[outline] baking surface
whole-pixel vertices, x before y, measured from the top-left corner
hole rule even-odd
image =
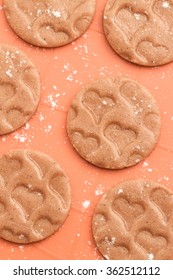
[[[30,245],[17,245],[0,239],[0,259],[82,259],[103,259],[96,248],[91,231],[91,219],[94,208],[101,195],[111,187],[125,180],[137,178],[145,178],[158,181],[167,187],[173,189],[173,150],[172,146],[173,140],[173,112],[172,108],[173,100],[173,62],[162,67],[149,68],[133,65],[125,61],[115,54],[107,42],[103,33],[102,24],[102,17],[103,9],[107,0],[97,0],[96,15],[89,29],[83,36],[67,46],[53,49],[40,49],[27,44],[16,36],[9,26],[5,18],[2,0],[0,0],[0,42],[14,45],[24,51],[32,60],[39,72],[42,80],[41,100],[37,112],[24,127],[8,135],[0,137],[0,155],[4,154],[11,149],[22,148],[29,148],[39,150],[46,153],[55,159],[66,172],[70,179],[72,191],[72,206],[68,218],[60,230],[46,240]],[[108,75],[126,75],[136,80],[148,88],[155,98],[160,108],[162,121],[161,137],[157,146],[150,156],[146,160],[135,166],[124,170],[116,171],[103,170],[86,163],[73,149],[67,137],[66,130],[66,121],[67,111],[75,94],[90,81]]]

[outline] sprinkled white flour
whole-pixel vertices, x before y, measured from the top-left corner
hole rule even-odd
[[[75,75],[79,72],[77,70],[72,67],[74,66],[72,66],[68,63],[66,62],[64,65],[63,70],[62,68],[62,73],[69,72],[67,76],[66,75],[66,80],[71,82],[75,80],[76,79]]]
[[[47,103],[51,105],[51,109],[53,110],[58,108],[57,104],[57,100],[56,100],[54,95],[52,94],[51,94],[47,96],[47,102],[45,101]]]
[[[123,193],[123,189],[119,189],[118,192],[118,194]]]
[[[83,208],[86,209],[90,206],[90,201],[88,200],[84,201],[82,203]]]
[[[60,92],[60,90],[59,90],[57,85],[53,85],[53,91],[48,94],[45,98],[44,103],[49,106],[50,106],[52,111],[57,110],[55,109],[60,109],[64,111],[64,107],[63,106],[58,104],[60,102],[60,98],[64,97],[66,94],[66,92]]]
[[[59,11],[52,11],[52,13],[55,17],[60,18],[61,18],[61,12]]]
[[[165,181],[169,181],[169,177],[165,176],[163,177]]]
[[[87,54],[88,54],[89,51],[88,48],[87,44],[82,44],[84,45],[78,45],[73,48],[75,49],[73,50],[78,51],[79,54],[84,54],[82,53]]]
[[[148,162],[144,162],[142,166],[142,167],[146,167],[150,164]]]
[[[13,138],[16,140],[19,140],[19,142],[24,143],[27,139],[27,135],[19,134],[20,133],[15,133]]]
[[[51,131],[52,127],[52,125],[48,124],[50,125],[47,125],[44,129],[45,132],[48,133]]]
[[[24,252],[24,247],[25,249],[24,245],[20,245],[19,248],[20,251],[23,252]]]
[[[26,123],[24,127],[25,130],[28,130],[30,128],[30,124],[28,123]]]
[[[100,184],[95,191],[96,196],[102,195],[104,193],[103,188],[104,187]]]
[[[154,255],[150,253],[151,254],[147,254],[148,260],[153,260],[154,259]]]
[[[45,118],[41,112],[38,117],[41,123]]]
[[[15,141],[19,141],[21,143],[25,143],[25,145],[29,145],[27,144],[31,143],[32,140],[34,136],[32,134],[30,128],[30,124],[28,123],[26,123],[23,128],[22,128],[20,132],[16,132],[14,131],[12,135],[12,137]]]
[[[87,185],[91,186],[92,184],[90,181],[86,180],[84,181],[85,185]]]
[[[140,20],[141,17],[140,14],[136,13],[134,15],[136,20]]]
[[[166,8],[170,8],[170,5],[168,1],[164,1],[162,4],[162,7],[166,9]]]
[[[148,168],[148,172],[152,172],[153,170],[150,168]]]
[[[4,136],[1,138],[2,142],[5,142],[6,141],[6,137]]]
[[[6,75],[10,77],[11,79],[13,76],[10,69],[9,68],[6,72]]]

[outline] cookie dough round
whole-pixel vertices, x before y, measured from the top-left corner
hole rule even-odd
[[[99,250],[105,259],[118,260],[173,260],[173,196],[173,192],[167,188],[155,182],[140,180],[133,180],[124,182],[109,190],[101,199],[96,207],[93,217],[92,226],[94,239]]]
[[[88,28],[94,16],[95,12],[96,0],[33,0],[29,0],[25,1],[21,0],[4,0],[5,6],[5,12],[9,23],[12,28],[17,35],[27,42],[36,46],[43,47],[57,47],[65,45],[73,41],[82,35]]]
[[[99,167],[110,169],[119,169],[131,166],[136,164],[143,160],[154,148],[158,140],[160,132],[160,124],[161,126],[159,111],[158,107],[154,99],[147,89],[132,79],[125,77],[111,78],[113,77],[107,77],[102,79],[95,81],[88,85],[76,95],[69,110],[67,120],[67,133],[72,144],[78,153],[87,161]]]
[[[35,112],[39,102],[40,96],[40,78],[38,72],[33,64],[27,56],[20,50],[14,47],[8,45],[0,44],[0,135],[6,134],[11,132],[17,129],[25,124],[32,116]]]
[[[64,172],[55,161],[47,155],[37,151],[21,150],[13,150],[0,158],[0,230],[0,237],[12,242],[21,243],[29,243],[41,240],[53,234],[64,222],[70,209],[71,199],[71,195],[69,181]]]
[[[172,33],[173,25],[173,2],[169,0],[148,0],[150,1],[142,0],[138,1],[128,0],[108,0],[104,13],[103,22],[104,31],[108,41],[117,54],[118,54],[123,58],[129,61],[140,65],[149,66],[159,66],[173,61],[173,31]]]

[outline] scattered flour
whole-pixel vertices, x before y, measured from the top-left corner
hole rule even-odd
[[[84,201],[82,203],[83,208],[86,209],[90,206],[90,201],[88,200]]]

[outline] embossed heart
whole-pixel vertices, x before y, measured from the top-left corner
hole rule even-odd
[[[159,1],[154,1],[153,6],[153,12],[160,17],[161,21],[165,21],[163,22],[166,23],[165,28],[167,24],[168,27],[169,26],[170,31],[171,30],[173,25],[173,6],[172,1],[168,0],[157,0]]]
[[[73,132],[72,137],[72,142],[74,146],[81,154],[82,155],[84,154],[85,156],[90,154],[98,149],[99,145],[99,139],[93,135],[86,135],[81,131],[79,132]]]
[[[154,44],[153,42],[147,41],[141,41],[137,46],[136,51],[141,55],[148,61],[154,63],[155,63],[159,60],[163,59],[163,58],[167,57],[168,53],[168,48],[166,46]]]
[[[46,2],[47,1],[42,1],[36,0],[38,1],[33,0],[29,0],[24,2],[22,1],[18,1],[16,4],[17,9],[21,11],[19,12],[22,13],[25,19],[26,21],[27,19],[28,24],[32,25],[34,22],[36,16],[36,20],[42,15],[46,13],[47,10],[47,14],[49,9],[49,8]],[[38,3],[35,3],[36,2]]]
[[[147,230],[143,230],[138,233],[135,239],[135,241],[143,247],[148,253],[152,253],[154,255],[159,251],[167,246],[168,242],[167,238],[165,236],[159,235],[154,235],[149,229]]]
[[[92,19],[90,16],[86,16],[84,15],[83,17],[76,20],[73,26],[73,28],[79,32],[79,34],[80,34],[86,30],[88,26]]]
[[[1,158],[0,162],[1,166],[0,183],[3,185],[1,186],[5,186],[5,184],[7,184],[11,175],[11,174],[15,174],[15,173],[20,171],[22,167],[22,161],[20,159],[9,157],[3,158]],[[6,167],[8,164],[8,170]]]
[[[143,13],[133,11],[133,7],[122,7],[124,8],[120,9],[115,17],[115,24],[118,24],[121,29],[125,34],[128,38],[130,40],[135,32],[145,25],[147,21],[148,20],[146,15]]]
[[[145,213],[145,210],[142,204],[137,203],[133,203],[129,201],[124,197],[119,197],[114,200],[113,203],[112,207],[115,212],[120,216],[122,217],[122,220],[125,224],[128,229],[130,229],[138,218]]]
[[[13,97],[15,93],[15,90],[12,85],[8,84],[0,84],[0,110],[1,108],[1,107],[5,105],[5,103]]]
[[[19,185],[13,190],[11,195],[13,200],[13,201],[17,203],[17,205],[24,214],[27,219],[29,219],[30,216],[35,209],[43,203],[44,197],[42,193],[31,186],[29,185],[27,186],[23,185]]]
[[[117,149],[119,154],[121,155],[126,147],[130,144],[134,142],[137,138],[137,136],[136,132],[132,129],[128,129],[122,126],[120,125],[122,124],[113,123],[109,125],[108,125],[105,130],[104,133],[105,137],[109,139],[115,145]]]
[[[102,119],[104,115],[114,108],[115,104],[114,100],[108,97],[104,96],[105,97],[100,97],[98,92],[92,91],[87,91],[83,96],[82,102],[86,109],[90,111],[96,123],[99,124]]]
[[[24,233],[19,229],[15,230],[14,229],[9,227],[9,226],[2,228],[1,231],[1,237],[3,237],[5,239],[9,240],[13,240],[13,242],[26,243],[29,241],[28,234]]]
[[[163,218],[165,220],[166,224],[167,222],[172,215],[173,203],[173,195],[169,193],[169,191],[164,190],[157,188],[151,193],[150,198],[150,200],[157,206],[157,210],[161,209],[160,210],[160,213]]]

